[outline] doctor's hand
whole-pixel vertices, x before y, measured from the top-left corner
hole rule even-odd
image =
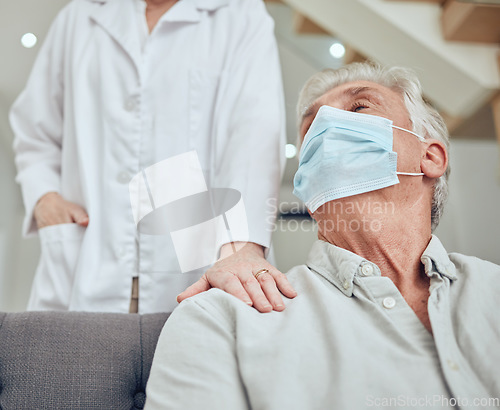
[[[265,260],[262,246],[252,243],[237,242],[224,245],[221,249],[221,257],[199,280],[189,287],[176,298],[179,303],[188,298],[211,288],[219,288],[231,294],[251,306],[255,307],[259,312],[282,311],[285,307],[280,293],[289,298],[294,298],[297,294],[288,281],[286,276]]]
[[[57,192],[51,192],[42,196],[38,201],[34,209],[34,217],[39,229],[48,226],[67,223],[76,223],[81,226],[85,227],[88,226],[89,218],[85,210],[80,206],[74,203],[65,200]]]

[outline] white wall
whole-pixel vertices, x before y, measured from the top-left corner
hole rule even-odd
[[[19,189],[14,181],[15,175],[15,169],[11,145],[12,137],[11,132],[7,124],[7,118],[6,109],[0,111],[0,185],[1,189],[0,200],[0,311],[17,311],[24,310],[29,294],[30,287],[39,252],[39,248],[37,239],[24,240],[21,236],[21,225],[24,212]]]
[[[451,163],[450,188],[450,195],[443,219],[436,232],[449,252],[453,251],[476,256],[500,264],[500,149],[496,141],[454,141],[451,145],[450,153]]]

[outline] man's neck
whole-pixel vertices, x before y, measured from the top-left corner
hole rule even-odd
[[[328,235],[319,234],[319,238],[340,247],[348,250],[374,263],[380,268],[382,275],[390,278],[402,293],[407,289],[412,288],[421,277],[423,273],[420,258],[430,240],[431,235],[430,230],[419,230],[415,225],[409,224],[404,226],[395,222],[384,223],[380,230],[375,231],[351,230],[332,232]]]
[[[318,221],[318,238],[350,251],[374,263],[380,268],[382,275],[391,279],[409,305],[415,312],[426,328],[430,331],[430,324],[427,312],[427,304],[430,280],[426,275],[420,259],[431,238],[430,215],[415,209],[399,208],[392,212],[383,214],[371,213],[365,208],[363,214],[351,214],[348,208],[335,207],[336,211],[343,210],[344,214],[334,213],[323,219],[325,223]],[[326,229],[328,220],[334,222],[335,229]],[[428,223],[422,222],[428,219]]]
[[[379,266],[383,275],[391,278],[401,292],[412,286],[421,278],[422,268],[420,257],[431,239],[430,212],[430,203],[433,196],[425,191],[418,191],[407,189],[403,190],[396,186],[380,190],[329,202],[320,207],[313,215],[318,223],[319,238],[357,254]]]

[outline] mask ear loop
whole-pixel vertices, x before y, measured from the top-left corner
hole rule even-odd
[[[409,133],[413,135],[418,138],[421,142],[425,142],[425,138],[409,130],[396,126],[392,125],[393,128],[397,128],[398,129]]]
[[[425,142],[425,138],[424,138],[417,134],[409,130],[396,126],[392,125],[392,127],[409,133],[413,135],[422,142]],[[397,175],[417,176],[422,176],[425,174],[423,173],[416,173],[400,172],[396,172]]]
[[[422,176],[425,174],[423,173],[414,173],[400,172],[396,172],[397,175],[401,175],[414,176]]]

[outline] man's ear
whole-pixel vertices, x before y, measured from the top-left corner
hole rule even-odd
[[[436,139],[427,139],[426,141],[427,147],[424,155],[421,161],[421,170],[427,177],[432,178],[438,178],[444,174],[447,168],[448,164],[448,155],[447,150],[444,143]]]

